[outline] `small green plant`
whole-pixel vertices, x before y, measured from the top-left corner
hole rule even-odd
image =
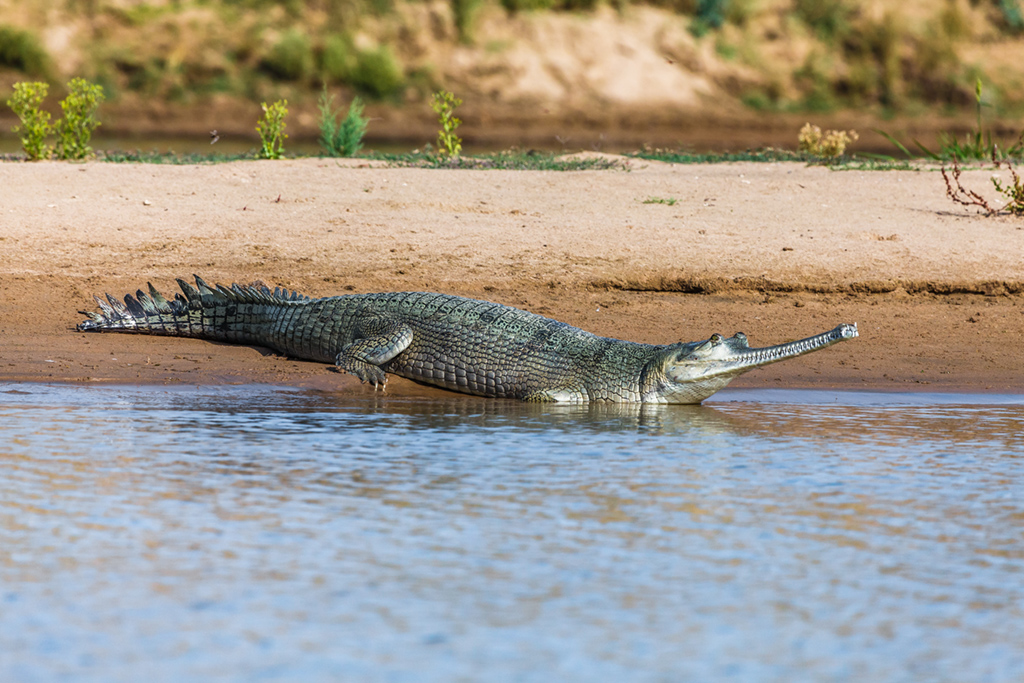
[[[14,93],[7,101],[7,105],[11,108],[21,121],[20,125],[14,127],[13,132],[18,133],[23,147],[29,160],[39,160],[49,156],[49,148],[45,140],[54,128],[50,123],[51,115],[39,108],[47,94],[49,86],[42,82],[23,82],[14,84]]]
[[[670,206],[674,206],[679,200],[675,198],[670,198],[650,197],[641,202],[644,204],[662,204]]]
[[[946,132],[939,136],[939,153],[933,152],[915,138],[913,144],[928,158],[938,161],[1001,159],[1024,156],[1024,131],[1015,143],[1010,144],[1001,149],[999,143],[993,140],[990,132],[984,132],[982,124],[982,108],[989,105],[984,103],[982,80],[978,78],[975,85],[976,115],[976,127],[973,133],[967,135],[962,142],[953,135]],[[909,157],[913,155],[897,138],[883,131],[875,130]]]
[[[92,153],[92,149],[88,144],[94,131],[100,124],[96,116],[96,111],[105,98],[102,86],[90,82],[82,78],[74,78],[67,85],[70,94],[60,103],[63,116],[54,126],[57,138],[54,152],[57,158],[64,160],[76,160],[83,159]]]
[[[1024,216],[1024,184],[1016,170],[1008,160],[1001,160],[993,153],[992,160],[996,171],[1000,170],[1004,162],[1011,174],[1011,182],[1005,185],[996,173],[991,176],[991,181],[995,189],[1005,198],[1006,202],[1002,207],[994,207],[977,192],[964,187],[961,181],[961,170],[957,158],[953,157],[952,166],[948,175],[944,164],[940,170],[946,185],[946,194],[953,201],[964,206],[975,207],[983,210],[987,215],[992,216],[1004,211],[1017,216]]]
[[[279,159],[283,157],[284,141],[288,136],[283,132],[286,126],[285,119],[288,112],[287,105],[287,100],[279,100],[268,106],[265,102],[261,103],[263,114],[256,127],[261,139],[261,149],[258,156],[264,159]]]
[[[982,126],[982,109],[985,104],[982,97],[983,92],[982,81],[978,78],[975,85],[976,113],[976,130],[961,143],[953,135],[947,134],[940,137],[940,156],[945,158],[982,160],[991,157],[996,148],[991,137],[991,133],[984,133]]]
[[[441,128],[438,133],[437,139],[439,152],[444,156],[451,158],[458,157],[462,148],[462,139],[454,134],[462,121],[454,116],[455,109],[462,104],[462,100],[458,98],[450,91],[440,91],[433,94],[431,106],[438,115]]]
[[[823,132],[820,127],[808,123],[799,131],[798,142],[798,150],[826,160],[834,160],[842,156],[845,152],[847,145],[857,140],[859,136],[855,131],[840,131],[830,130]]]
[[[362,141],[369,121],[363,116],[364,106],[359,96],[354,97],[344,118],[339,123],[340,113],[333,108],[334,96],[329,96],[325,85],[319,100],[320,117],[319,124],[321,146],[330,157],[351,157],[358,153],[362,146]]]

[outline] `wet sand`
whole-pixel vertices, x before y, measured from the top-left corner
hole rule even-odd
[[[981,216],[948,201],[937,169],[891,172],[834,171],[792,163],[685,166],[623,159],[623,170],[572,172],[462,171],[391,168],[368,162],[306,159],[183,166],[45,163],[0,163],[0,381],[223,384],[271,383],[361,394],[373,390],[323,365],[280,357],[264,349],[184,339],[75,332],[94,294],[123,295],[151,282],[167,296],[176,290],[174,278],[198,274],[211,283],[264,281],[315,296],[374,291],[431,290],[493,300],[553,317],[602,335],[653,343],[701,340],[713,333],[745,332],[756,347],[820,333],[842,322],[858,322],[861,337],[819,353],[760,369],[738,378],[732,386],[1024,393],[1024,219]],[[387,389],[393,395],[445,394],[394,377]],[[989,169],[965,172],[965,183],[992,198]]]

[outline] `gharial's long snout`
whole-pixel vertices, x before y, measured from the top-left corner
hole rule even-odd
[[[694,350],[694,354],[707,353],[709,360],[717,360],[735,364],[736,369],[758,367],[819,350],[844,340],[858,337],[857,323],[849,324],[844,323],[827,332],[803,339],[772,346],[759,348],[749,348],[745,334],[737,333],[733,338],[725,339],[717,334]],[[722,347],[716,354],[716,347]]]
[[[717,333],[706,341],[679,346],[664,368],[668,383],[661,390],[668,402],[699,402],[727,384],[731,379],[752,369],[819,350],[844,340],[858,337],[857,324],[842,324],[831,330],[811,337],[768,347],[750,348],[745,334],[739,333],[728,339]]]

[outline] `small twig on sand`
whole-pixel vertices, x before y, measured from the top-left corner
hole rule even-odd
[[[946,186],[946,195],[955,202],[968,207],[974,206],[983,210],[989,217],[1004,211],[1017,216],[1024,216],[1024,185],[1010,160],[1005,160],[1005,164],[1011,175],[1012,183],[1004,185],[996,174],[992,176],[991,181],[996,190],[1006,198],[1006,203],[1001,207],[995,208],[986,201],[980,194],[964,187],[960,181],[961,170],[955,155],[951,172],[952,181],[944,165],[941,170]],[[994,147],[992,155],[992,160],[996,171],[1001,170],[1004,161],[999,159]]]
[[[944,164],[940,169],[946,185],[946,193],[949,198],[959,204],[969,207],[973,206],[982,209],[990,216],[998,213],[998,209],[994,209],[980,194],[963,186],[960,180],[961,169],[955,156],[952,161],[951,179]]]

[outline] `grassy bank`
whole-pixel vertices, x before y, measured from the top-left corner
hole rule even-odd
[[[519,102],[521,118],[542,118],[545,112],[568,110],[599,118],[616,93],[584,78],[585,69],[545,62],[543,52],[566,40],[574,49],[558,56],[560,63],[601,47],[611,36],[640,57],[660,59],[642,68],[666,79],[692,77],[696,94],[688,106],[766,112],[831,112],[853,108],[885,117],[900,114],[969,111],[976,78],[985,80],[992,115],[1009,118],[1024,112],[1024,90],[1019,65],[1024,62],[1024,24],[1018,0],[909,0],[868,3],[855,0],[655,0],[649,4],[617,0],[457,0],[430,2],[387,0],[184,0],[157,2],[10,0],[0,21],[0,95],[6,97],[11,84],[26,77],[48,81],[57,89],[71,76],[83,76],[103,87],[113,107],[132,101],[144,106],[201,107],[226,100],[257,102],[286,98],[299,110],[312,108],[323,83],[348,99],[356,94],[387,108],[422,102],[440,87],[450,87],[483,114]],[[671,109],[682,101],[638,99],[621,102],[614,114],[655,106]],[[561,67],[573,87],[543,89],[535,84],[557,76]],[[534,84],[521,82],[523,69],[535,69]],[[621,69],[623,62],[608,63],[607,70]]]

